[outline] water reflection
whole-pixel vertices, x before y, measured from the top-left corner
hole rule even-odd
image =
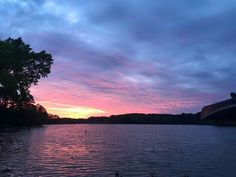
[[[236,174],[236,170],[233,166],[236,162],[236,142],[233,135],[236,133],[236,128],[225,128],[205,126],[160,125],[52,125],[39,128],[12,130],[5,130],[0,132],[0,176],[8,175],[15,176],[84,176],[98,177],[115,176],[115,172],[118,171],[124,176],[138,176],[142,177],[152,174],[169,177],[184,176],[185,172],[189,172],[191,177],[214,177],[231,177],[231,174]]]

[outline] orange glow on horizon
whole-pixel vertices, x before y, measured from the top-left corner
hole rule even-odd
[[[120,114],[139,113],[183,113],[178,110],[182,110],[187,106],[193,106],[199,103],[194,100],[180,100],[169,98],[163,98],[161,95],[150,92],[140,92],[146,94],[147,94],[139,100],[134,96],[130,96],[130,97],[126,95],[128,91],[124,90],[120,89],[121,92],[117,92],[117,89],[114,88],[114,93],[95,92],[80,85],[68,81],[58,82],[50,81],[46,79],[41,81],[40,85],[33,86],[30,90],[32,94],[35,98],[35,102],[40,104],[46,108],[47,112],[51,114],[55,114],[61,117],[76,118],[87,118],[93,116],[107,116]]]
[[[54,103],[48,102],[41,102],[38,104],[40,104],[46,108],[47,112],[51,114],[55,114],[61,117],[62,118],[75,118],[73,119],[80,118],[87,118],[92,116],[97,115],[105,114],[106,112],[106,111],[90,107],[82,107],[73,105],[63,104]]]

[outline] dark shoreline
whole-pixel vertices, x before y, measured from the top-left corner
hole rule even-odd
[[[76,119],[66,118],[50,119],[45,122],[47,124],[133,124],[137,125],[142,124],[147,124],[152,125],[150,124],[159,125],[205,125],[226,126],[236,126],[236,122],[234,121],[228,121],[201,119],[199,113],[195,114],[186,114],[182,113],[184,114],[171,115],[173,114],[131,114],[117,115],[113,115],[109,117],[91,117],[87,119]]]
[[[204,125],[227,126],[236,126],[236,120],[233,115],[236,115],[236,111],[234,108],[229,115],[229,111],[224,112],[220,112],[217,116],[210,119],[202,119],[200,112],[195,114],[191,113],[173,114],[148,114],[136,113],[130,114],[112,115],[108,117],[102,116],[104,117],[90,117],[87,119],[83,119],[61,118],[58,116],[48,114],[45,112],[40,112],[34,109],[5,109],[1,108],[0,111],[0,127],[38,127],[43,125],[54,124],[148,124],[171,125]]]

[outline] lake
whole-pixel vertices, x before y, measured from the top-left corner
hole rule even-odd
[[[34,177],[41,176],[48,176],[57,177],[61,176],[96,177],[113,177],[116,170],[119,171],[122,177],[148,177],[150,172],[155,172],[157,177],[183,177],[187,171],[191,177],[231,177],[236,176],[236,127],[197,126],[193,125],[101,125],[76,124],[72,125],[50,125],[37,128],[12,130],[0,130],[0,176],[30,176]]]

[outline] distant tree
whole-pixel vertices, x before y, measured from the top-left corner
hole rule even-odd
[[[11,107],[16,108],[20,107],[24,107],[30,104],[35,103],[33,97],[30,93],[29,89],[31,85],[36,85],[40,78],[46,77],[50,72],[51,66],[53,62],[52,56],[44,51],[38,52],[34,52],[30,46],[24,43],[21,38],[15,39],[9,38],[5,40],[0,40],[0,105],[7,108]]]
[[[232,99],[235,99],[236,101],[236,93],[232,92],[231,91],[231,95],[230,93]]]
[[[41,105],[40,104],[36,104],[35,107],[38,112],[45,113],[47,114],[47,112],[45,108]]]
[[[48,114],[48,118],[51,119],[60,119],[60,117],[58,115]]]

